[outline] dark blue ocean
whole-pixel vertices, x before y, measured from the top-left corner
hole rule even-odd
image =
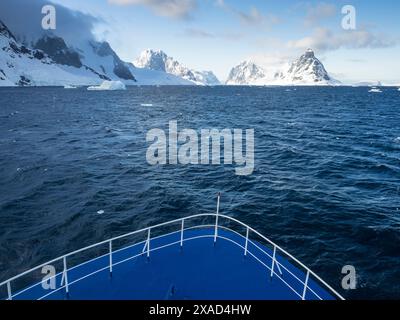
[[[68,90],[60,88],[1,88],[0,94],[0,282],[27,269],[63,254],[110,237],[150,225],[193,214],[215,211],[217,191],[222,193],[221,212],[240,219],[273,240],[307,265],[347,298],[360,299],[400,298],[400,92],[393,88],[384,88],[382,93],[368,93],[368,88],[324,87],[276,88],[221,87],[130,87],[127,91],[89,92],[84,89]],[[146,161],[146,132],[154,128],[167,129],[170,120],[178,120],[178,129],[255,129],[255,170],[251,176],[235,176],[235,165],[182,165],[150,166]],[[341,270],[344,265],[355,265],[358,277],[358,288],[347,292],[341,288]]]

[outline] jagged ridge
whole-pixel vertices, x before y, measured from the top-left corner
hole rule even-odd
[[[195,84],[202,85],[216,85],[220,84],[220,83],[216,76],[210,71],[198,71],[192,70],[183,65],[178,62],[161,50],[157,50],[147,49],[141,53],[139,57],[135,60],[134,65],[139,68],[143,68],[156,71],[165,72],[182,78]]]
[[[273,73],[268,73],[261,67],[252,62],[246,61],[233,68],[228,77],[226,84],[231,85],[338,85],[340,82],[330,77],[322,63],[314,54],[313,50],[309,49],[296,60],[288,65],[288,67],[281,70],[277,70]]]

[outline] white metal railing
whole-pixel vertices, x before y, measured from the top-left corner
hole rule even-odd
[[[66,254],[35,267],[0,283],[0,288],[6,285],[8,301],[42,283],[39,282],[15,293],[12,292],[12,283],[18,279],[48,265],[61,261],[63,265],[63,270],[61,274],[57,274],[46,279],[46,281],[61,275],[61,286],[38,299],[40,300],[60,290],[64,289],[68,297],[71,285],[108,268],[111,276],[113,271],[113,266],[120,264],[138,257],[145,254],[149,260],[151,251],[159,250],[172,245],[179,245],[182,249],[184,242],[202,238],[214,238],[214,246],[218,239],[223,239],[231,242],[244,249],[244,256],[250,255],[269,270],[271,278],[275,275],[278,278],[301,299],[305,300],[308,291],[321,300],[323,299],[309,286],[309,280],[311,276],[330,291],[333,295],[342,300],[345,300],[340,294],[310,269],[292,255],[269,239],[251,227],[236,219],[219,213],[220,197],[218,193],[217,202],[217,209],[216,213],[212,213],[198,214],[162,223],[125,234],[106,240],[97,243]],[[108,264],[106,267],[96,270],[91,273],[71,282],[68,281],[68,271],[100,258],[109,255]],[[74,255],[108,243],[108,253],[95,258],[75,266],[68,268],[67,259]],[[304,269],[306,279],[302,280],[277,259],[277,253],[278,251],[291,259]],[[147,232],[147,239],[117,250],[113,250],[113,242],[134,235]],[[142,252],[117,262],[113,262],[113,255],[119,251],[141,244],[144,244]],[[174,242],[154,248],[151,247],[151,241],[174,234],[179,232],[180,236],[179,241]],[[151,238],[151,230],[180,223],[180,230],[157,236]],[[185,228],[185,222],[194,218],[215,217],[215,223],[211,225],[202,224]],[[187,238],[184,237],[185,231],[196,229],[197,228],[211,228],[214,230],[212,234],[201,235]],[[230,228],[223,226],[219,223],[219,219],[225,219],[229,221],[234,222],[245,228],[246,232],[245,236],[238,232]],[[283,277],[282,268],[302,285],[302,291],[298,293]],[[259,244],[252,240],[249,233],[251,232],[258,236],[272,246],[272,256]],[[223,229],[234,233],[244,240],[244,246],[233,239],[219,234],[218,229]],[[271,259],[271,265],[268,265],[258,257],[254,252],[250,252],[249,248],[249,244]]]

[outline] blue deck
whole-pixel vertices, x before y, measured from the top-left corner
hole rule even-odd
[[[299,280],[305,281],[306,274],[278,255],[277,260],[281,265],[282,277],[292,288],[288,287],[284,282],[275,275],[271,279],[269,270],[254,257],[271,267],[272,259],[260,251],[259,246],[272,256],[271,250],[257,243],[248,243],[248,249],[255,257],[249,254],[245,257],[243,248],[238,245],[245,246],[245,239],[230,231],[224,230],[219,230],[219,236],[228,239],[218,238],[215,247],[213,238],[214,228],[204,228],[185,231],[185,239],[200,236],[205,237],[185,241],[181,250],[179,243],[151,252],[148,260],[145,254],[114,266],[112,276],[110,276],[108,255],[92,260],[68,271],[69,289],[69,296],[67,297],[64,288],[53,290],[44,290],[40,283],[16,296],[12,299],[37,299],[47,295],[44,299],[111,300],[115,299],[124,300],[130,299],[141,300],[162,300],[201,299],[212,300],[216,299],[247,300],[300,300],[304,286]],[[307,300],[319,299],[312,291],[316,293],[321,299],[335,299],[332,295],[311,279],[305,296]],[[113,260],[114,264],[133,256],[142,253],[144,243],[128,247],[114,253]],[[180,233],[176,232],[151,241],[151,249],[180,241]],[[72,282],[76,280],[102,268],[106,269],[74,283]],[[57,274],[56,281],[59,287],[61,282],[61,274]],[[282,266],[290,270],[298,279],[293,278]]]

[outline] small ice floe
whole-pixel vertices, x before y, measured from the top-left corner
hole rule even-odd
[[[101,215],[102,213],[103,215],[105,211],[104,210],[101,210],[97,211],[97,214]]]
[[[72,85],[66,85],[65,84],[64,89],[77,89],[77,87]]]
[[[382,93],[382,90],[378,88],[374,87],[370,89],[369,92],[372,93]]]
[[[400,88],[398,88],[398,91],[400,91]]]
[[[154,105],[150,103],[141,103],[143,104],[139,104],[143,107],[151,107]]]
[[[399,143],[400,145],[400,137],[398,137],[394,139],[395,144],[396,143]]]
[[[97,86],[91,86],[87,88],[87,90],[92,91],[114,90],[126,90],[126,87],[124,83],[120,81],[103,81],[103,83],[101,85]]]

